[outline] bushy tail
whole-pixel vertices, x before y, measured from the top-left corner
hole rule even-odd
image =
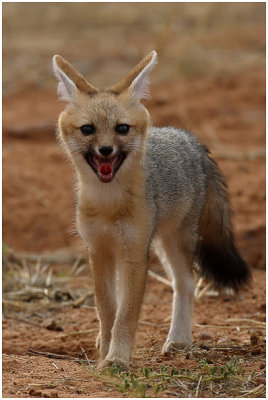
[[[207,177],[207,186],[205,203],[199,221],[199,233],[200,239],[197,250],[196,257],[201,270],[201,275],[209,280],[213,280],[216,287],[221,288],[231,288],[237,291],[240,286],[249,282],[251,277],[249,268],[238,252],[235,246],[231,221],[231,212],[225,182],[215,162],[210,158],[209,153],[205,159],[205,169]]]

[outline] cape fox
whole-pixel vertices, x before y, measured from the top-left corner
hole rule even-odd
[[[69,104],[59,116],[58,137],[73,163],[77,176],[77,227],[88,248],[89,258],[93,276],[95,297],[100,329],[96,344],[100,352],[100,368],[111,365],[129,368],[131,353],[146,281],[149,249],[153,248],[171,277],[174,291],[172,318],[170,330],[163,348],[163,354],[176,352],[191,344],[191,320],[194,286],[191,268],[194,261],[199,264],[201,274],[219,287],[228,287],[236,289],[250,280],[250,270],[235,248],[231,220],[231,214],[224,180],[207,149],[189,132],[171,127],[151,127],[148,111],[141,102],[148,94],[148,75],[156,63],[157,55],[153,50],[121,81],[108,89],[100,90],[91,85],[78,71],[59,55],[53,57],[54,72],[59,82],[58,91],[61,98]]]

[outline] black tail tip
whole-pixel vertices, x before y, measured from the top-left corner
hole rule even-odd
[[[217,289],[230,288],[237,292],[241,287],[249,285],[252,279],[250,269],[246,262],[242,258],[233,244],[224,249],[206,246],[203,243],[198,252],[197,257],[201,270],[201,274],[205,279],[213,281]]]

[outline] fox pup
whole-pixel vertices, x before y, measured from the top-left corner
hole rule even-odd
[[[163,354],[172,353],[191,345],[191,318],[193,302],[194,282],[191,269],[193,262],[197,262],[204,277],[213,281],[219,287],[229,287],[237,290],[239,286],[248,282],[250,278],[249,268],[240,256],[234,244],[230,209],[224,180],[207,149],[188,132],[170,127],[159,128],[150,126],[149,113],[141,102],[148,94],[148,75],[156,63],[157,55],[153,50],[121,81],[108,89],[100,90],[91,85],[78,71],[59,55],[53,57],[53,66],[58,83],[58,92],[61,98],[69,104],[59,117],[58,135],[63,146],[73,163],[77,177],[77,229],[88,247],[89,259],[93,275],[95,297],[100,329],[96,344],[100,352],[100,367],[113,366],[129,367],[134,338],[146,282],[149,250],[153,248],[171,277],[174,292],[172,318],[169,333],[162,350]]]

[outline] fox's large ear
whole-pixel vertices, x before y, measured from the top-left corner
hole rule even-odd
[[[95,87],[88,83],[86,80],[72,65],[59,55],[55,55],[53,58],[53,67],[54,73],[59,82],[58,87],[58,93],[61,99],[68,102],[72,102],[76,99],[77,91],[81,91],[86,93],[90,95],[99,91]]]
[[[148,77],[150,73],[157,61],[157,55],[156,51],[153,51],[147,55],[124,79],[109,89],[119,94],[126,90],[127,90],[138,100],[144,99],[144,98],[148,97],[148,87],[149,81]]]

